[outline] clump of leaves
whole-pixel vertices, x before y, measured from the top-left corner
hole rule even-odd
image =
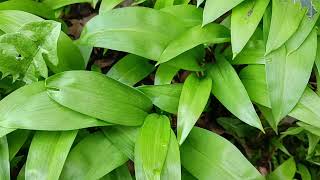
[[[107,179],[169,180],[190,179],[256,179],[281,180],[294,179],[311,180],[320,178],[320,103],[319,90],[320,48],[318,36],[320,2],[316,0],[224,0],[199,0],[195,2],[188,0],[141,0],[132,2],[119,0],[44,0],[40,1],[2,0],[0,7],[0,179],[86,180]],[[78,36],[81,31],[80,39],[70,39]]]

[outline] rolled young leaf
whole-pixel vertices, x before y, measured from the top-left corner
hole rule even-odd
[[[27,159],[25,173],[25,179],[28,180],[39,179],[43,179],[58,180],[63,167],[65,161],[77,134],[77,130],[73,131],[51,132],[37,131],[34,136],[30,147]]]
[[[136,126],[142,124],[152,106],[152,102],[141,92],[121,83],[98,72],[82,71],[69,71],[52,76],[46,80],[46,86],[49,96],[58,103],[75,111],[112,123],[130,126]]]
[[[299,100],[303,93],[309,80],[314,62],[316,57],[317,45],[317,37],[316,32],[314,29],[307,39],[294,53],[288,54],[286,47],[287,46],[283,46],[277,50],[269,54],[266,58],[266,77],[271,105],[274,119],[278,122],[284,117],[292,110]]]
[[[263,180],[264,178],[255,168],[241,153],[234,145],[227,140],[220,136],[214,133],[207,130],[196,127],[194,127],[185,142],[180,148],[182,166],[195,177],[198,179],[232,179],[234,180],[251,179]]]
[[[44,82],[41,81],[30,85],[25,86],[15,91],[0,101],[0,126],[10,128],[26,129],[37,130],[47,130],[51,131],[66,130],[71,130],[84,128],[89,127],[111,125],[107,123],[71,110],[60,105],[48,97],[45,88]]]
[[[207,76],[202,79],[198,78],[196,74],[190,74],[186,80],[183,85],[179,102],[178,112],[177,119],[177,138],[180,145],[182,144],[197,121],[204,109],[208,101],[210,94],[212,84],[212,80]]]
[[[152,180],[161,179],[161,175],[166,158],[168,150],[170,139],[171,132],[170,127],[170,122],[167,116],[155,114],[150,114],[146,119],[142,127],[136,143],[135,150],[135,161],[139,161],[141,166],[136,167],[135,171],[138,180],[141,179],[148,179]]]
[[[61,174],[60,179],[65,179],[88,180],[95,180],[101,178],[113,170],[122,165],[129,159],[115,147],[103,134],[103,133],[98,131],[88,136],[79,142],[71,151],[68,156]]]
[[[219,56],[216,63],[209,69],[209,73],[211,76],[213,83],[212,88],[212,92],[215,97],[232,113],[236,116],[242,121],[246,123],[263,131],[263,127],[262,126],[259,118],[255,111],[255,110],[250,100],[246,90],[239,78],[236,72],[233,68],[228,61],[226,61],[223,56]]]

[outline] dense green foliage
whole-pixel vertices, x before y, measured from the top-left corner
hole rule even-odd
[[[313,180],[320,179],[320,84],[320,44],[319,31],[320,1],[316,0],[138,0],[131,1],[113,0],[0,0],[0,180],[18,179],[35,180],[181,180],[195,179],[206,180],[288,180],[292,179]],[[85,15],[81,14],[81,8],[90,12]],[[75,27],[74,21],[81,22]]]

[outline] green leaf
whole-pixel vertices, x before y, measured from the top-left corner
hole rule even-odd
[[[102,132],[95,132],[85,138],[76,145],[71,151],[68,156],[61,174],[60,179],[88,180],[95,180],[101,178],[113,170],[122,165],[129,159],[122,153],[104,136]]]
[[[242,3],[238,6],[236,7],[232,10],[231,21],[231,40],[233,55],[233,57],[235,57],[240,53],[247,43],[255,31],[257,27],[263,16],[264,12],[268,5],[270,0],[249,0]]]
[[[45,4],[53,9],[57,9],[68,5],[79,3],[92,3],[92,4],[94,8],[98,0],[43,0],[42,3]]]
[[[30,147],[26,163],[25,176],[26,180],[31,179],[29,180],[38,179],[43,179],[58,180],[63,167],[65,161],[77,134],[77,131],[52,132],[47,132],[37,131],[34,136],[32,141]]]
[[[15,128],[8,128],[0,127],[0,138],[16,130]]]
[[[8,144],[9,150],[9,157],[10,161],[12,160],[21,148],[24,145],[28,138],[31,133],[31,131],[27,130],[16,130],[13,132],[8,134],[7,137]]]
[[[0,101],[0,126],[8,128],[30,129],[33,130],[51,130],[55,131],[60,130],[71,130],[95,126],[104,126],[109,124],[102,121],[99,121],[93,118],[76,112],[62,106],[50,99],[47,94],[45,90],[44,82],[38,82],[30,85],[25,86],[17,90],[6,97]]]
[[[47,91],[50,97],[60,104],[78,112],[112,123],[131,126],[141,125],[152,106],[151,101],[141,92],[119,82],[100,73],[85,71],[69,71],[63,73],[57,74],[47,79],[46,82]],[[86,102],[84,103],[78,103],[80,102]]]
[[[115,50],[128,52],[134,54],[153,60],[158,60],[162,52],[170,41],[185,30],[183,22],[171,14],[161,11],[148,8],[138,7],[127,7],[112,10],[97,16],[90,20],[85,26],[81,35],[80,42],[83,44],[106,48]]]
[[[298,164],[297,167],[297,173],[299,173],[301,177],[302,180],[311,180],[312,178],[310,173],[308,169],[305,165],[301,164]]]
[[[0,156],[1,160],[0,167],[1,180],[10,180],[10,168],[9,155],[9,151],[8,147],[7,138],[4,136],[0,138]]]
[[[199,118],[205,107],[208,101],[210,94],[212,84],[212,80],[207,76],[202,79],[198,78],[196,74],[190,74],[186,80],[183,85],[179,102],[178,112],[177,119],[177,138],[180,145],[184,142],[193,127]]]
[[[155,105],[160,108],[160,109],[173,114],[177,114],[179,101],[182,88],[182,84],[169,84],[167,85],[157,85],[151,86],[153,85],[141,86],[137,88],[137,89],[144,93],[146,96],[150,98],[154,105]]]
[[[239,120],[234,118],[224,117],[219,117],[217,120],[218,124],[222,126],[228,133],[232,133],[231,134],[241,138],[247,137],[251,135],[255,135],[253,134],[256,133],[254,128],[250,126],[246,125],[246,124]]]
[[[265,45],[263,40],[250,40],[238,55],[232,60],[230,60],[230,63],[234,65],[241,64],[265,64],[265,55],[264,57],[265,51]]]
[[[161,9],[167,7],[173,6],[174,2],[174,0],[156,0],[154,7],[154,9]]]
[[[270,100],[273,114],[276,124],[292,110],[299,100],[303,93],[309,80],[312,69],[316,55],[317,47],[317,37],[315,29],[309,36],[305,42],[294,52],[289,55],[286,49],[286,46],[283,46],[279,49],[273,52],[266,57],[266,76],[268,87]]]
[[[246,90],[239,78],[236,72],[233,68],[229,63],[229,62],[224,59],[224,57],[220,56],[215,64],[209,69],[209,73],[211,76],[213,82],[212,87],[212,92],[215,97],[232,113],[242,121],[246,123],[263,131],[263,127],[262,126],[259,118],[255,111],[255,110],[250,100]]]
[[[136,140],[140,130],[141,129],[137,127],[121,126],[116,126],[103,127],[103,132],[107,139],[112,142],[113,145],[119,149],[122,153],[126,155],[129,159],[134,160],[134,149]]]
[[[301,8],[301,3],[290,0],[272,0],[272,15],[270,29],[268,37],[268,39],[266,47],[266,54],[269,54],[270,52],[279,48],[296,32],[303,17],[306,11],[304,11],[306,10]]]
[[[100,179],[98,180],[132,180],[132,178],[129,170],[127,164],[125,164],[121,166],[111,172]]]
[[[48,19],[54,19],[55,17],[54,11],[50,7],[43,3],[38,2],[31,0],[9,0],[11,1],[7,1],[0,3],[0,10],[18,10],[28,12],[42,17]]]
[[[100,6],[99,10],[99,14],[101,14],[107,12],[111,10],[124,1],[122,0],[102,0]]]
[[[170,123],[169,118],[163,115],[151,114],[146,119],[142,127],[136,143],[135,150],[135,161],[139,161],[141,164],[141,166],[136,166],[135,170],[137,179],[146,179],[155,180],[161,178],[161,174],[166,158],[168,150],[170,139]]]
[[[287,42],[286,45],[289,53],[291,53],[298,49],[303,43],[307,38],[310,33],[312,33],[312,31],[316,23],[319,18],[320,13],[318,11],[320,11],[320,2],[315,0],[307,0],[314,5],[317,10],[317,11],[313,16],[309,17],[308,15],[305,15],[301,21],[301,22],[297,30],[290,38]]]
[[[202,24],[203,26],[210,23],[210,22],[214,21],[221,16],[239,4],[244,0],[226,0],[222,3],[221,1],[217,0],[207,0],[205,4],[203,15],[203,22]]]
[[[181,154],[181,159],[183,167],[189,171],[192,175],[198,179],[231,179],[235,180],[250,179],[264,179],[260,174],[255,168],[241,153],[234,145],[227,140],[212,132],[196,127],[195,126],[182,146],[180,150]]]
[[[176,37],[176,38],[169,43],[162,53],[159,59],[159,63],[167,62],[168,61],[188,50],[189,50],[199,45],[204,44],[210,44],[221,43],[230,41],[230,35],[229,30],[225,27],[221,25],[217,24],[211,24],[204,27],[201,27],[201,25],[196,26],[190,29]]]
[[[107,76],[112,78],[127,85],[132,86],[134,85],[143,79],[147,76],[154,70],[154,66],[152,64],[148,63],[148,60],[144,58],[135,55],[129,54],[120,60],[115,64],[112,67],[109,71],[108,70]]]
[[[171,84],[171,82],[176,74],[178,73],[179,69],[180,68],[177,68],[167,64],[168,63],[162,63],[164,64],[160,64],[156,72],[155,77],[154,84],[157,85]]]
[[[295,162],[293,158],[290,158],[284,162],[272,172],[271,173],[267,175],[266,179],[269,180],[289,179],[293,179],[296,172],[296,166]]]

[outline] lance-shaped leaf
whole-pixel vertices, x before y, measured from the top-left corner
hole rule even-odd
[[[154,66],[152,64],[148,63],[148,60],[142,57],[137,56],[135,55],[129,54],[120,60],[115,64],[112,67],[109,71],[108,70],[107,76],[130,86],[132,86],[143,79],[147,76],[154,70]]]
[[[309,36],[305,42],[295,51],[290,54],[289,55],[286,49],[286,46],[283,46],[277,50],[273,52],[266,57],[266,76],[268,87],[270,100],[274,119],[278,122],[290,112],[298,102],[304,91],[308,82],[312,69],[316,55],[317,47],[317,37],[315,29]]]
[[[10,161],[12,160],[21,148],[24,145],[28,138],[31,133],[31,131],[27,130],[15,130],[15,131],[7,135],[7,138],[9,150],[9,157]]]
[[[104,126],[109,124],[105,122],[97,120],[93,118],[79,113],[71,110],[60,105],[54,101],[49,98],[45,90],[44,82],[39,82],[26,86],[22,87],[9,95],[0,101],[0,126],[10,128],[28,129],[35,130],[70,130],[83,128],[87,127],[98,126]]]
[[[277,49],[283,45],[297,30],[302,19],[306,11],[302,8],[300,3],[295,1],[289,0],[272,0],[272,15],[270,29],[267,42],[266,49],[266,54],[268,54],[272,51]]]
[[[95,7],[95,6],[98,1],[99,0],[45,0],[41,2],[44,4],[45,4],[53,9],[57,9],[65,6],[77,3],[92,3],[93,7]]]
[[[265,44],[263,40],[250,40],[246,45],[242,51],[232,60],[230,60],[230,63],[234,65],[235,64],[265,64],[265,55],[264,57],[265,51]]]
[[[320,15],[320,2],[316,0],[303,0],[300,2],[302,2],[306,1],[310,3],[310,5],[314,6],[315,10],[316,10],[314,15],[308,16],[308,14],[305,15],[302,20],[297,30],[286,43],[288,53],[291,53],[299,48],[306,39],[308,36],[312,31]],[[312,8],[314,8],[313,7],[309,7]]]
[[[180,69],[172,66],[165,63],[161,64],[160,64],[156,72],[155,77],[154,84],[156,85],[171,84],[171,82],[176,74],[177,74]]]
[[[122,2],[124,1],[122,0],[102,0],[100,6],[99,10],[99,14],[110,11],[111,10],[121,3]]]
[[[293,179],[296,172],[296,165],[294,159],[295,158],[290,158],[284,162],[272,172],[271,173],[267,175],[266,179],[269,180],[289,179]]]
[[[103,177],[98,180],[132,180],[132,178],[129,170],[127,164],[125,164],[121,166],[109,173]]]
[[[137,88],[137,89],[141,91],[152,100],[153,104],[160,108],[161,109],[170,113],[177,114],[179,101],[182,88],[182,84],[170,84],[166,85],[157,85],[151,86],[153,85],[145,86],[141,86]]]
[[[263,180],[263,177],[255,168],[241,153],[234,145],[227,140],[212,132],[196,127],[194,127],[185,142],[180,148],[182,166],[186,169],[195,177],[198,179],[232,179],[236,180],[247,179],[256,179]]]
[[[119,126],[115,125],[117,126],[102,127],[104,128],[102,129],[104,134],[113,144],[118,149],[129,158],[129,159],[134,160],[134,149],[136,140],[138,135],[139,135],[140,129],[139,127]]]
[[[156,0],[155,4],[154,5],[154,9],[158,9],[158,10],[163,8],[173,6],[174,2],[174,0]]]
[[[6,180],[10,180],[10,169],[9,152],[8,145],[6,136],[4,136],[0,138],[0,159],[1,157],[0,169],[1,179]]]
[[[235,57],[240,53],[247,43],[255,31],[257,27],[263,16],[264,12],[268,5],[270,0],[249,0],[242,3],[238,6],[236,7],[232,10],[231,21],[231,40],[233,55],[233,57]]]
[[[46,82],[47,91],[50,97],[60,104],[78,112],[112,123],[131,126],[141,125],[152,106],[152,102],[144,94],[137,90],[119,82],[100,73],[87,71],[70,71],[58,74],[57,74],[47,79]]]
[[[102,132],[98,131],[88,136],[79,142],[71,151],[68,156],[61,174],[59,179],[66,179],[89,180],[95,180],[101,178],[113,170],[122,165],[129,159],[122,153],[104,136]]]
[[[239,78],[236,72],[229,62],[225,60],[223,56],[219,56],[216,63],[209,69],[209,73],[211,76],[213,83],[212,88],[212,92],[215,97],[232,113],[242,121],[246,123],[263,131],[263,127],[262,126],[259,118],[255,111],[255,110],[250,100],[246,90]]]
[[[201,25],[196,26],[190,29],[176,37],[174,40],[172,40],[164,50],[161,55],[158,61],[160,61],[157,63],[161,63],[166,62],[188,50],[189,50],[199,45],[204,44],[208,44],[221,43],[230,41],[230,35],[229,30],[225,27],[221,25],[217,24],[211,24],[204,27],[201,27]]]
[[[205,4],[203,15],[203,22],[202,24],[203,26],[210,23],[210,22],[214,21],[221,16],[239,4],[244,0],[226,0],[222,3],[221,1],[217,0],[207,0]]]
[[[183,85],[179,102],[178,112],[177,119],[177,138],[180,145],[182,144],[187,137],[193,127],[201,115],[208,101],[210,94],[212,83],[212,81],[209,76],[202,78],[198,78],[196,74],[190,74],[186,80]]]
[[[139,161],[140,165],[136,168],[135,172],[136,172],[137,179],[160,179],[163,168],[166,158],[168,150],[170,139],[170,132],[171,134],[170,123],[169,118],[163,115],[154,114],[150,114],[146,119],[142,127],[136,143],[135,150],[135,161]]]
[[[15,128],[8,128],[0,127],[0,137],[2,137],[16,130]]]
[[[181,178],[181,172],[180,155],[179,146],[174,133],[171,129],[171,131],[170,140],[168,148],[168,150],[164,164],[163,169],[161,173],[160,180],[180,180]],[[146,175],[143,171],[142,157],[139,153],[135,158],[135,171],[136,169],[137,176],[136,176],[138,180],[148,179]],[[139,141],[137,141],[138,151],[140,146]]]
[[[43,179],[58,180],[63,167],[65,161],[77,134],[77,131],[48,132],[41,131],[37,131],[34,136],[31,143],[27,159],[25,173],[25,179],[28,180],[39,179]]]
[[[129,7],[123,8],[115,9],[97,16],[90,20],[86,25],[81,35],[80,42],[84,44],[132,53],[149,59],[156,60],[159,58],[162,52],[170,41],[174,39],[177,35],[181,34],[185,29],[183,22],[179,19],[172,15],[161,11],[148,8],[138,7]]]

